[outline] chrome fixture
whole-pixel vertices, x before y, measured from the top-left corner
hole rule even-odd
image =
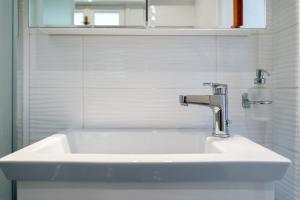
[[[270,75],[271,74],[267,71],[263,69],[257,69],[256,72],[256,78],[254,80],[254,84],[257,85],[264,85],[266,84],[266,80],[265,75],[266,73],[269,77]]]
[[[270,96],[267,100],[264,98],[263,98],[264,100],[260,99],[263,97],[258,97],[261,95],[256,94],[256,99],[254,100],[252,99],[251,101],[249,98],[249,93],[243,93],[242,96],[242,104],[243,108],[247,109],[251,108],[251,105],[268,105],[274,103],[270,100]],[[263,91],[268,91],[266,87],[265,88],[266,80],[265,75],[266,73],[269,77],[270,75],[271,74],[267,71],[263,69],[257,69],[256,72],[256,77],[254,80],[254,88],[252,88],[252,92],[253,94],[253,90],[257,91],[259,90]]]
[[[251,105],[269,105],[273,103],[273,101],[253,101],[249,100],[248,93],[244,93],[243,95],[242,93],[242,104],[243,108],[247,109],[251,108]]]
[[[207,86],[211,86],[213,91],[213,95],[196,95],[180,96],[180,101],[181,105],[186,106],[190,104],[200,105],[207,106],[211,108],[213,112],[213,136],[217,137],[226,138],[230,136],[228,128],[229,123],[228,116],[228,87],[226,84],[212,83],[205,83],[202,85]]]

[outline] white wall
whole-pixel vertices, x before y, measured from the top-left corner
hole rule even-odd
[[[241,94],[248,88],[252,86],[255,70],[258,66],[257,37],[185,36],[93,36],[50,36],[39,33],[30,33],[30,70],[28,78],[30,78],[29,121],[31,142],[39,139],[59,130],[76,127],[95,128],[149,127],[174,128],[198,128],[211,129],[212,121],[212,112],[207,108],[198,106],[180,107],[177,97],[182,94],[207,94],[211,93],[210,89],[202,86],[202,82],[220,82],[229,84],[230,94],[230,117],[233,121],[231,129],[232,133],[245,135],[257,139],[260,143],[265,143],[265,125],[252,121],[247,122],[247,117],[241,106]]]
[[[230,89],[230,117],[233,121],[231,131],[236,134],[241,134],[271,147],[276,151],[288,157],[293,160],[293,164],[284,180],[276,184],[276,199],[281,200],[300,200],[299,182],[300,178],[299,171],[299,146],[298,108],[299,80],[298,73],[298,0],[272,0],[268,12],[269,25],[273,23],[265,33],[257,36],[249,37],[197,36],[188,37],[172,36],[139,37],[121,36],[50,36],[34,32],[30,33],[30,69],[25,78],[29,80],[30,86],[24,91],[29,93],[28,103],[24,106],[30,110],[27,115],[31,143],[52,133],[67,128],[90,127],[152,127],[197,128],[211,129],[211,113],[207,108],[194,106],[186,108],[179,105],[178,100],[178,94],[208,94],[210,90],[202,86],[202,82],[213,81],[229,83]],[[272,84],[274,91],[274,109],[272,122],[268,124],[248,120],[247,114],[241,107],[240,96],[247,88],[252,87],[255,68],[264,68],[272,71]]]
[[[274,91],[274,105],[272,137],[273,149],[291,159],[293,163],[284,179],[276,185],[276,200],[300,200],[300,147],[299,124],[299,56],[298,5],[299,7],[298,0],[273,0],[273,69],[274,79],[273,83]]]
[[[276,200],[300,200],[299,154],[300,144],[298,120],[299,116],[298,105],[299,86],[298,53],[298,0],[271,0],[267,11],[268,15],[269,28],[265,33],[250,37],[197,36],[190,37],[176,36],[171,37],[163,36],[148,37],[112,36],[49,36],[33,31],[30,35],[30,40],[28,53],[30,58],[29,69],[25,68],[24,78],[26,83],[30,83],[28,87],[24,86],[24,127],[22,131],[29,134],[21,135],[33,142],[54,132],[68,128],[113,127],[150,127],[211,128],[211,113],[208,108],[193,106],[187,108],[179,106],[178,99],[179,94],[208,94],[210,90],[202,87],[202,82],[213,81],[229,83],[230,87],[230,117],[233,121],[231,128],[232,133],[242,134],[272,148],[276,151],[292,159],[293,164],[284,180],[276,184]],[[247,88],[252,87],[255,68],[264,68],[272,71],[272,85],[274,89],[274,105],[273,120],[267,124],[248,120],[247,114],[241,107],[240,96]]]

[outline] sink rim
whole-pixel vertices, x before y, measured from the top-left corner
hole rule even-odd
[[[208,137],[205,139],[222,153],[176,154],[72,154],[50,153],[37,153],[32,150],[43,145],[52,140],[57,141],[62,137],[66,137],[66,132],[53,135],[12,154],[0,159],[0,166],[7,178],[11,180],[32,181],[89,181],[112,182],[188,182],[211,181],[249,181],[251,182],[264,181],[270,182],[279,180],[283,177],[291,162],[286,158],[241,136],[236,135],[226,139]],[[257,150],[249,151],[253,148]]]
[[[76,153],[39,153],[37,149],[52,142],[55,142],[59,140],[63,137],[67,137],[68,134],[74,134],[74,132],[117,130],[115,129],[72,129],[64,131],[52,135],[11,154],[0,159],[0,165],[6,163],[25,163],[23,162],[36,163],[42,162],[51,163],[79,163],[102,164],[106,163],[123,164],[127,163],[127,164],[176,163],[180,164],[189,163],[246,163],[244,162],[253,163],[284,163],[289,165],[292,161],[240,135],[233,135],[229,138],[222,139],[210,136],[206,137],[206,145],[212,145],[219,153],[194,153],[172,154],[168,153],[156,154],[118,154],[104,153],[98,154]],[[142,131],[145,130],[177,130],[179,129],[137,129]],[[199,129],[186,129],[188,130],[197,130]],[[126,131],[130,131],[130,129],[125,129]],[[184,131],[185,129],[181,129],[179,130]],[[200,133],[204,131],[199,130]]]

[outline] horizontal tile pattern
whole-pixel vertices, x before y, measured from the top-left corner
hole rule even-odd
[[[195,36],[191,37],[167,36],[146,37],[114,36],[49,36],[42,34],[30,33],[30,71],[28,75],[30,80],[30,97],[29,101],[30,117],[30,138],[32,143],[52,133],[66,128],[91,127],[185,127],[190,128],[194,127],[211,128],[211,110],[199,106],[181,107],[178,103],[178,94],[205,94],[211,92],[202,86],[202,82],[213,81],[228,83],[230,87],[229,103],[230,118],[233,122],[230,129],[232,133],[244,135],[277,151],[293,160],[293,164],[282,182],[276,184],[276,200],[300,200],[299,189],[299,144],[298,110],[294,109],[297,105],[298,85],[298,61],[297,57],[298,39],[298,0],[272,0],[272,9],[268,10],[269,20],[273,21],[266,34],[250,37]],[[273,64],[274,108],[272,125],[249,120],[248,112],[241,108],[240,96],[247,88],[252,87],[256,67],[270,69]]]
[[[78,36],[70,36],[66,37],[62,36],[51,36],[39,34],[32,34],[30,38],[30,87],[38,87],[42,88],[49,87],[82,87],[82,72],[83,68],[82,63],[83,63],[82,48],[82,38]]]
[[[297,26],[294,26],[277,33],[274,33],[273,38],[273,70],[274,88],[283,88],[298,87],[298,30]]]
[[[216,41],[215,37],[136,37],[125,36],[121,37],[85,37],[85,84],[87,87],[116,88],[203,88],[201,83],[211,81],[216,81],[216,50],[215,52]]]
[[[218,53],[217,51],[218,56],[217,60],[218,64],[218,73],[225,72],[252,72],[254,67],[257,63],[257,38],[252,36],[246,37],[220,37],[219,35],[218,40]]]
[[[298,0],[274,0],[273,3],[273,75],[274,98],[272,128],[272,146],[275,151],[287,157],[292,161],[292,165],[289,169],[283,180],[277,183],[275,192],[277,200],[300,200],[300,152],[299,117],[299,79],[298,75],[299,71],[298,50],[299,46],[298,39]]]
[[[102,71],[149,71],[160,72],[164,71],[169,72],[215,72],[216,67],[215,50],[215,37],[206,36],[202,37],[192,36],[187,37],[165,36],[156,37],[146,36],[113,36],[115,37],[108,36],[104,37],[85,37],[85,49],[87,70]]]
[[[181,107],[179,103],[179,94],[206,94],[211,91],[199,90],[174,90],[152,89],[147,90],[141,89],[87,89],[85,95],[85,126],[95,128],[107,127],[122,128],[136,127],[163,128],[194,128],[199,127],[207,129],[212,127],[212,122],[211,118],[212,112],[209,108],[198,106]]]
[[[206,88],[203,86],[203,82],[216,82],[216,72],[149,72],[109,72],[87,71],[85,74],[85,86],[89,88],[120,88],[135,89],[133,88],[146,89],[156,88],[165,89],[178,89],[182,88],[197,89]]]
[[[71,128],[81,128],[82,126],[83,107],[82,98],[82,90],[78,88],[31,88],[30,91],[30,131],[31,141],[33,142],[50,135],[60,130]]]
[[[266,137],[266,133],[267,125],[265,122],[253,120],[250,115],[249,110],[246,110],[242,108],[241,103],[241,94],[247,92],[247,90],[245,89],[233,89],[229,90],[229,118],[232,122],[230,125],[230,132],[233,134],[241,134],[261,144],[265,145],[267,142]]]
[[[273,144],[280,146],[290,151],[296,152],[299,151],[300,138],[297,125],[298,125],[299,112],[295,108],[299,107],[298,100],[298,89],[275,89],[273,99],[274,103],[273,108],[274,108],[273,115]]]
[[[273,66],[273,34],[268,31],[269,32],[265,34],[261,34],[257,35],[257,40],[258,49],[257,53],[258,57],[258,67],[261,68],[268,70],[270,72],[272,72]],[[272,83],[271,80],[273,78],[273,74],[272,73],[270,77],[268,77],[267,84]]]
[[[167,71],[190,72],[216,72],[216,37],[208,36],[201,37],[155,37],[150,39],[151,44],[155,44],[150,46],[148,54],[149,62],[149,69],[152,71]]]
[[[296,25],[298,21],[298,0],[272,0],[272,9],[268,11],[268,19],[273,21],[266,34],[250,37],[195,36],[191,37],[167,36],[146,37],[116,36],[86,36],[50,36],[32,33],[30,37],[30,97],[29,101],[30,115],[30,138],[32,142],[62,129],[78,127],[174,127],[186,128],[199,127],[207,129],[211,129],[211,110],[199,106],[181,107],[178,103],[178,94],[206,94],[211,92],[202,86],[202,82],[213,81],[228,83],[230,87],[229,103],[230,118],[233,122],[230,129],[232,133],[244,135],[273,149],[293,160],[293,165],[289,170],[283,181],[276,185],[276,200],[300,200],[299,189],[299,136],[297,103],[298,87],[298,29]],[[252,87],[255,68],[271,69],[273,63],[274,109],[272,124],[268,124],[250,120],[247,112],[241,108],[240,96],[247,88]],[[272,136],[266,134],[272,132]]]
[[[211,89],[202,86],[202,82],[222,82],[229,83],[230,90],[230,118],[233,122],[230,128],[231,132],[235,134],[247,135],[251,138],[263,144],[265,137],[265,126],[257,122],[249,121],[245,112],[241,106],[241,94],[252,84],[255,71],[257,67],[257,37],[186,36],[135,36],[78,36],[74,37],[64,36],[49,36],[33,33],[31,41],[31,56],[30,85],[31,89],[30,110],[30,132],[32,141],[46,136],[54,131],[72,127],[101,128],[119,128],[124,127],[137,128],[141,127],[172,128],[195,128],[212,129],[212,113],[210,109],[199,106],[180,107],[178,98],[180,94],[211,94]]]
[[[273,31],[276,32],[284,30],[288,28],[297,24],[298,22],[298,0],[273,0]]]
[[[274,150],[279,153],[287,157],[292,161],[292,165],[283,180],[279,182],[276,186],[276,199],[281,200],[298,200],[300,196],[299,194],[300,192],[300,175],[299,177],[300,167],[299,163],[300,159],[300,152],[299,154],[300,147],[299,124],[299,113],[297,108],[299,108],[298,89],[290,88],[292,89],[276,89],[274,92],[274,104],[272,126],[272,144]]]
[[[299,118],[298,109],[294,109],[299,107],[298,100],[298,89],[278,89],[274,91],[274,96],[273,129],[273,149],[277,152],[287,157],[292,160],[292,164],[283,180],[279,182],[276,186],[276,199],[285,200],[290,200],[299,199],[300,178],[299,174],[300,170],[299,155],[300,142],[299,131],[299,124],[298,122]]]
[[[248,88],[253,86],[253,80],[255,76],[255,70],[258,64],[257,49],[257,38],[253,37],[218,37],[217,54],[217,63],[218,67],[217,72],[217,76],[218,82],[223,82],[228,84],[230,88],[239,89]]]
[[[281,200],[296,200],[300,199],[300,190],[299,192],[300,184],[300,171],[299,158],[299,154],[276,145],[273,145],[274,152],[275,151],[283,155],[293,161],[292,165],[288,170],[287,174],[285,176],[281,181],[276,184],[275,189],[276,199]]]

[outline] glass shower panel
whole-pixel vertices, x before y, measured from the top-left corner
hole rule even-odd
[[[4,156],[12,151],[12,58],[12,46],[13,30],[12,26],[13,12],[13,0],[0,0],[0,157]],[[11,200],[11,182],[7,181],[2,172],[0,172],[0,200]]]

